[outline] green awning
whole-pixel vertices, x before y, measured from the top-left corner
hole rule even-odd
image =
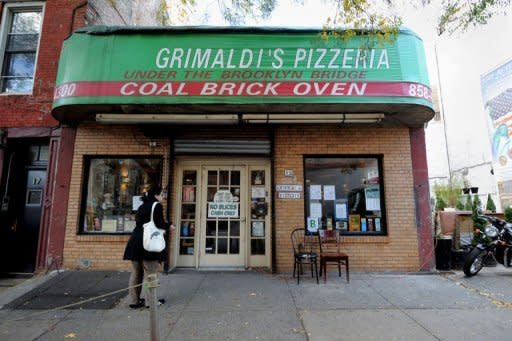
[[[366,35],[358,35],[346,42],[334,38],[322,39],[319,30],[256,28],[216,28],[202,27],[168,28],[87,27],[76,32],[64,42],[59,64],[53,108],[53,117],[64,122],[94,120],[97,114],[148,115],[210,114],[211,119],[216,114],[263,114],[275,113],[289,114],[292,122],[294,114],[324,117],[328,113],[344,115],[348,114],[383,115],[383,122],[394,125],[420,126],[433,117],[432,100],[422,40],[409,30],[402,30],[394,43],[368,45]]]

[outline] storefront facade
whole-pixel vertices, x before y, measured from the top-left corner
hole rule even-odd
[[[426,270],[431,267],[431,236],[428,221],[428,175],[426,171],[423,126],[433,115],[431,98],[421,40],[410,31],[402,31],[394,43],[362,47],[363,39],[357,37],[346,43],[334,39],[323,40],[317,32],[300,30],[240,29],[184,29],[162,30],[94,27],[78,31],[65,42],[61,56],[53,109],[54,118],[76,126],[76,133],[64,249],[64,266],[123,270],[130,265],[121,260],[124,247],[134,226],[134,214],[140,202],[137,197],[152,184],[161,184],[166,190],[166,210],[168,219],[178,227],[170,237],[168,268],[223,269],[267,268],[280,272],[292,271],[293,257],[290,234],[296,227],[340,229],[354,271]]]

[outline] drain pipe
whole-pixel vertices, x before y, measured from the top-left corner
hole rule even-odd
[[[5,139],[6,133],[7,132],[3,129],[0,129],[0,185],[1,183],[3,172],[3,167],[5,155],[6,143]]]
[[[13,158],[15,154],[14,152],[10,155],[9,160],[7,174],[6,180],[6,184],[3,197],[2,198],[1,207],[0,211],[3,212],[7,212],[9,207],[9,196],[8,192],[10,179],[10,175],[11,171]]]

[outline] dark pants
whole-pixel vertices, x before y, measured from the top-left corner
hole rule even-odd
[[[158,270],[159,266],[159,261],[153,260],[155,261],[132,261],[132,272],[130,276],[129,283],[130,288],[129,290],[130,300],[130,304],[138,304],[140,298],[145,298],[147,306],[149,303],[148,291],[144,290],[143,297],[141,297],[142,286],[132,287],[141,283],[142,285],[144,273],[146,277],[151,274],[156,274]]]

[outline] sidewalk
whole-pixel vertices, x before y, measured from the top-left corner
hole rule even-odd
[[[161,340],[480,340],[484,339],[509,340],[512,334],[512,269],[485,267],[477,277],[465,278],[459,271],[443,274],[351,273],[351,282],[347,283],[332,273],[326,285],[321,281],[319,285],[307,275],[299,285],[288,275],[274,275],[257,272],[201,272],[180,270],[174,273],[160,276],[161,285],[158,289],[158,296],[167,299],[166,304],[158,308]],[[111,309],[80,309],[59,311],[30,317],[38,310],[0,309],[0,340],[149,340],[149,311],[145,309],[135,310],[128,308],[127,296]]]

